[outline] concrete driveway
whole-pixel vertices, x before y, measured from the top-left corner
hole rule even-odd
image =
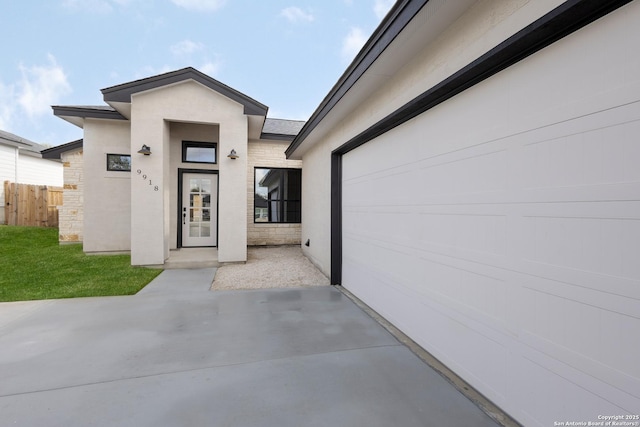
[[[215,269],[197,270],[168,270],[136,296],[74,299],[0,304],[0,425],[5,426],[365,426],[493,426],[498,425],[334,287],[208,292]]]

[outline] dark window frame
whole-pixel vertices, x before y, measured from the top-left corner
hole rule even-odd
[[[217,143],[213,142],[208,142],[188,141],[184,140],[186,141],[182,141],[182,163],[208,164],[217,164],[218,156]],[[195,161],[187,159],[187,152],[189,147],[200,148],[212,148],[214,151],[214,158],[213,162],[205,161]]]
[[[106,169],[107,171],[118,172],[131,172],[131,155],[129,154],[107,153],[106,156]],[[110,156],[127,157],[129,158],[129,169],[115,169],[110,167]]]
[[[302,192],[301,188],[302,184],[302,168],[288,168],[276,167],[254,166],[254,190],[253,213],[254,224],[266,224],[270,225],[279,224],[301,224],[301,204]],[[269,194],[273,192],[273,190],[267,192],[267,206],[268,212],[267,217],[267,221],[257,221],[255,216],[256,206],[256,198],[259,197],[257,191],[257,184],[256,180],[257,176],[257,170],[261,169],[284,171],[296,171],[300,174],[299,183],[299,198],[295,199],[291,199],[280,193],[279,198],[274,200],[269,198]],[[289,213],[285,208],[286,205],[292,203],[297,204],[297,208],[295,211],[295,215],[297,216],[297,220],[287,221],[272,221],[272,207],[271,203],[277,203],[278,208],[278,212],[283,213],[288,212],[283,216],[288,217]],[[284,173],[280,179],[281,184],[284,180]]]

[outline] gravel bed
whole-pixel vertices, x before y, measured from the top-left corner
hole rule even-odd
[[[218,268],[211,289],[216,290],[259,289],[274,288],[328,286],[330,282],[303,254],[300,246],[279,246],[275,247],[248,247],[248,261],[243,264],[232,264],[224,265]]]

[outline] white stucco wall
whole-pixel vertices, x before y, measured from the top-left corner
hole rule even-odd
[[[302,246],[303,251],[313,264],[329,278],[331,271],[331,218],[330,211],[331,205],[330,201],[331,195],[331,146],[326,143],[314,146],[305,155],[303,159],[302,180],[302,216],[301,239],[303,243],[310,239],[310,246]]]
[[[170,161],[171,141],[170,122],[184,122],[219,125],[219,131],[219,208],[218,227],[218,259],[222,262],[246,261],[246,185],[248,123],[243,106],[193,81],[186,81],[175,85],[137,94],[132,97],[131,128],[131,150],[134,154],[143,143],[150,146],[153,154],[149,156],[132,155],[133,175],[139,169],[148,176],[146,180],[134,176],[131,184],[132,212],[131,222],[132,226],[131,242],[132,264],[137,265],[163,264],[168,255],[171,244],[171,216],[176,214],[171,211],[172,190]],[[235,160],[227,159],[226,154],[234,148],[240,157]]]
[[[129,123],[125,121],[86,119],[84,126],[83,160],[84,164],[84,201],[83,248],[85,252],[125,251],[130,249],[130,210],[131,200],[130,185],[132,173],[126,172],[107,171],[106,154],[130,154],[130,138]]]

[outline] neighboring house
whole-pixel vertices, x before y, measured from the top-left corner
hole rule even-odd
[[[606,415],[637,415],[640,404],[640,128],[640,1],[452,1],[399,0],[287,150],[288,158],[302,160],[302,241],[310,241],[302,250],[335,283],[348,289],[525,426],[548,426],[568,422],[598,422]]]
[[[300,244],[300,193],[285,195],[296,200],[283,200],[288,206],[297,203],[297,215],[255,219],[255,175],[269,171],[300,176],[301,161],[286,160],[284,151],[304,122],[266,118],[268,107],[192,68],[175,71],[103,89],[102,93],[107,106],[53,106],[54,114],[84,129],[83,139],[47,151],[44,156],[63,159],[65,167],[64,205],[60,217],[60,241],[82,241],[85,252],[131,251],[132,265],[163,265],[170,255],[170,250],[185,247],[217,247],[219,262],[241,262],[246,260],[246,245]]]
[[[4,181],[9,181],[14,183],[53,186],[63,186],[62,164],[58,161],[43,159],[40,152],[44,147],[36,143],[8,132],[0,130],[0,224],[6,224],[5,211],[5,206],[12,202],[5,199]]]

